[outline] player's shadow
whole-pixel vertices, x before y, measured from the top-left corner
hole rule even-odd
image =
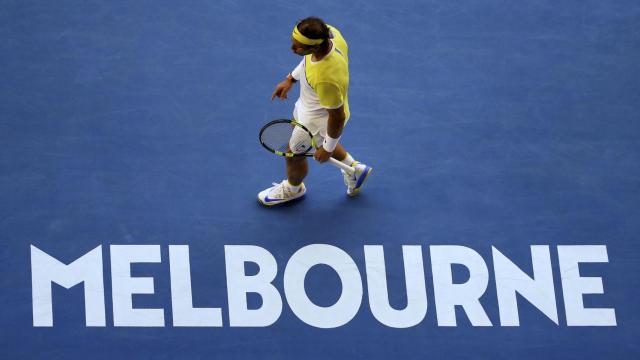
[[[286,231],[299,234],[306,234],[306,240],[310,243],[328,243],[339,246],[344,243],[352,243],[358,236],[359,231],[370,224],[372,214],[383,210],[375,205],[375,199],[369,194],[364,193],[355,198],[343,197],[326,199],[319,201],[308,194],[297,200],[271,207],[267,207],[258,203],[259,207],[269,215],[273,215],[273,220],[286,223]]]

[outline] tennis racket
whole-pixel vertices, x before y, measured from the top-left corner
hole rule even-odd
[[[315,141],[312,133],[303,125],[293,120],[285,119],[278,119],[270,122],[263,126],[259,134],[259,140],[262,146],[269,151],[277,155],[287,157],[313,157],[318,145]],[[354,168],[343,163],[331,157],[328,161],[333,165],[352,175],[354,174]],[[290,141],[294,147],[294,152],[290,147]]]

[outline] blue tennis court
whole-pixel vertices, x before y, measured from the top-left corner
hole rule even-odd
[[[4,1],[0,1],[0,264],[0,346],[6,359],[391,359],[631,359],[640,356],[639,288],[640,216],[640,3],[633,1],[516,1],[268,1]],[[375,168],[358,198],[348,198],[338,169],[311,161],[304,199],[272,209],[259,206],[256,193],[284,178],[284,160],[261,149],[257,136],[262,125],[273,119],[291,117],[297,88],[288,101],[270,100],[273,89],[301,59],[290,51],[290,33],[296,21],[314,14],[340,29],[349,44],[351,117],[341,140],[354,156]]]

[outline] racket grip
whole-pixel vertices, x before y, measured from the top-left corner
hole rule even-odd
[[[331,157],[329,160],[331,164],[343,170],[349,174],[349,175],[353,175],[355,171],[355,169],[354,168],[339,161]]]

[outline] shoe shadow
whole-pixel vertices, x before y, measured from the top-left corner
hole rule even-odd
[[[270,206],[265,205],[259,201],[256,202],[259,208],[265,209],[274,212],[284,212],[293,211],[287,209],[292,209],[298,207],[301,202],[304,202],[307,196],[303,196],[284,203]]]

